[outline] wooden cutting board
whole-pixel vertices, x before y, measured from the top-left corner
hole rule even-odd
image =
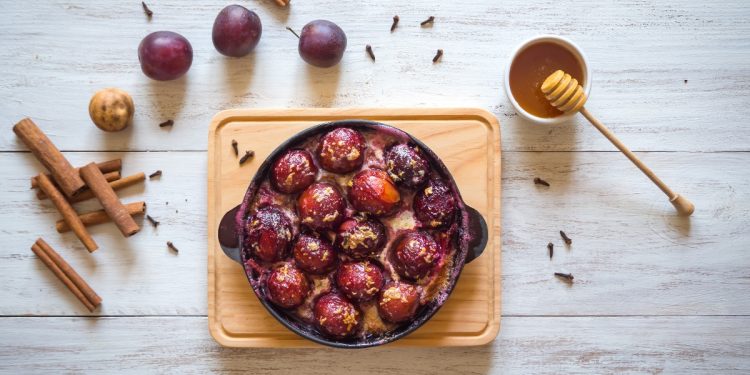
[[[500,327],[501,254],[500,225],[501,158],[499,122],[489,113],[480,109],[245,109],[222,111],[214,117],[209,131],[208,150],[208,316],[210,332],[217,342],[227,347],[313,347],[318,345],[296,335],[277,322],[259,302],[251,289],[241,266],[224,255],[216,240],[218,226],[223,214],[240,203],[250,181],[263,160],[281,143],[302,129],[324,122],[349,119],[366,119],[385,123],[402,129],[420,139],[438,155],[450,170],[466,203],[479,211],[486,221],[491,234],[485,252],[465,268],[450,298],[432,319],[412,334],[389,345],[426,347],[483,345],[491,341],[498,335]],[[240,155],[249,149],[256,151],[254,159],[240,166],[231,145],[232,140],[238,140]]]

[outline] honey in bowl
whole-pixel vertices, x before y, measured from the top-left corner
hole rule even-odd
[[[552,118],[564,114],[551,105],[540,89],[542,82],[551,74],[557,70],[562,70],[569,74],[578,81],[580,85],[585,85],[582,65],[575,55],[565,47],[553,42],[540,42],[528,46],[519,53],[511,64],[509,75],[509,83],[512,95],[520,106],[531,115],[544,118]]]

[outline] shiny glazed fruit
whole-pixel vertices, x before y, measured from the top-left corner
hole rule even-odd
[[[319,298],[314,307],[313,312],[316,325],[325,334],[339,338],[344,338],[354,333],[360,322],[360,313],[353,304],[340,295],[333,293],[329,293]]]
[[[356,258],[364,258],[378,253],[385,246],[387,239],[385,226],[376,219],[353,218],[345,220],[339,227],[335,241],[336,247],[341,251],[350,256]]]
[[[384,279],[382,271],[380,267],[371,261],[359,261],[355,262],[349,262],[341,264],[337,272],[336,281],[339,288],[348,298],[358,302],[366,301],[372,299],[381,289],[384,283]]]
[[[429,233],[421,232],[409,232],[399,239],[392,251],[392,257],[393,265],[397,272],[403,277],[414,279],[419,279],[425,277],[433,268],[439,257],[438,245]]]
[[[283,193],[291,194],[300,192],[312,184],[315,180],[318,170],[313,161],[312,156],[308,151],[294,149],[296,150],[290,150],[285,153],[278,159],[274,163],[271,170],[271,182],[275,189]]]
[[[178,78],[185,74],[189,69],[192,63],[193,57],[193,51],[191,45],[188,40],[181,35],[170,31],[157,31],[146,36],[141,42],[138,49],[138,55],[143,73],[150,78],[162,81],[173,80]]]
[[[270,273],[267,283],[267,290],[269,299],[275,304],[286,309],[297,307],[303,303],[309,292],[309,285],[307,280],[302,272],[290,264],[286,263]]]
[[[392,180],[398,184],[408,187],[413,188],[420,186],[429,178],[430,168],[429,162],[425,159],[417,149],[405,144],[399,144],[392,147],[386,152],[385,161],[388,173]]]
[[[363,164],[365,153],[365,139],[358,131],[347,128],[337,128],[325,134],[320,141],[317,152],[319,161],[322,168],[329,171],[337,173],[348,173],[360,168]]]
[[[333,269],[337,262],[337,255],[332,245],[326,240],[322,239],[306,234],[299,234],[293,247],[293,254],[296,265],[304,271],[313,274],[323,274]]]
[[[414,315],[419,305],[419,295],[416,287],[410,284],[403,282],[391,282],[381,291],[378,302],[378,310],[381,317],[388,322],[398,323],[410,320]]]
[[[326,182],[320,182],[312,185],[300,194],[297,203],[298,214],[302,223],[315,230],[332,230],[336,228],[344,218],[346,204],[340,192],[336,186]]]
[[[245,240],[245,247],[251,250],[251,254],[264,261],[271,262],[283,259],[286,255],[292,236],[291,221],[280,210],[274,207],[265,207],[260,209],[247,220],[247,236]]]
[[[387,216],[393,213],[399,205],[401,201],[400,193],[395,185],[386,172],[378,169],[367,169],[358,173],[353,177],[349,191],[349,199],[356,210],[372,214],[378,216]]]
[[[213,43],[216,49],[224,55],[234,57],[241,57],[250,53],[257,45],[261,37],[262,31],[262,27],[260,19],[256,13],[247,9],[240,5],[229,5],[220,11],[215,20],[213,25],[212,36]]]
[[[426,228],[439,228],[450,224],[453,220],[454,212],[456,208],[456,201],[450,188],[444,181],[437,179],[431,179],[425,187],[414,196],[413,207],[415,215]]]
[[[314,66],[325,68],[334,66],[342,59],[347,43],[347,39],[343,30],[334,23],[326,20],[314,20],[305,25],[301,31],[299,40],[298,49],[300,55],[304,61]]]

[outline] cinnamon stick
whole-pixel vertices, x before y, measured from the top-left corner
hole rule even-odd
[[[111,172],[121,171],[122,167],[122,159],[114,159],[108,161],[97,163],[97,165],[102,172],[106,175]],[[31,188],[38,188],[37,177],[35,176],[31,178]],[[49,174],[45,174],[51,179],[54,177]],[[80,168],[76,168],[77,172],[79,173]]]
[[[90,226],[110,222],[110,218],[104,210],[99,210],[80,214],[79,217],[84,225],[85,226]],[[146,203],[141,201],[142,202],[136,202],[125,204],[125,207],[130,215],[133,216],[145,213],[146,209]],[[70,228],[64,220],[58,220],[56,223],[56,230],[60,233],[64,233],[70,231]]]
[[[89,252],[95,251],[98,247],[98,246],[83,225],[76,212],[66,200],[62,193],[56,189],[49,178],[43,174],[38,175],[39,186],[50,199],[62,215],[64,219],[72,229],[76,235],[82,242]]]
[[[107,214],[117,226],[125,237],[130,237],[141,229],[131,216],[103,175],[94,162],[80,168],[80,174],[90,189],[99,201]]]
[[[93,311],[101,304],[102,300],[74,269],[53,249],[40,237],[32,247],[32,250],[45,264],[87,308],[89,311]]]
[[[104,174],[105,179],[109,182],[113,181],[118,180],[121,178],[121,174],[118,170],[113,172],[109,172]],[[37,199],[42,200],[46,198],[46,195],[40,190],[38,190],[36,194]],[[79,193],[79,195],[81,194],[83,193]]]
[[[145,180],[145,173],[141,172],[136,174],[122,178],[118,180],[110,182],[109,185],[114,191],[120,190]],[[86,190],[77,196],[68,200],[72,203],[75,203],[87,200],[92,198],[95,196],[91,190]]]
[[[85,184],[78,174],[78,173],[51,141],[31,119],[26,118],[14,125],[13,130],[18,137],[23,141],[41,163],[47,168],[66,196],[72,197],[78,194],[85,186]]]

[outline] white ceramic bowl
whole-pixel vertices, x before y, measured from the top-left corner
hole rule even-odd
[[[505,74],[505,81],[504,85],[507,96],[518,113],[529,120],[539,123],[550,124],[558,123],[569,119],[575,115],[575,113],[565,114],[557,117],[549,118],[539,117],[531,114],[522,108],[513,96],[510,86],[510,70],[513,62],[521,51],[534,44],[542,42],[551,42],[562,46],[571,52],[579,61],[582,67],[584,84],[583,88],[587,97],[590,97],[591,81],[591,72],[585,55],[579,47],[573,42],[566,38],[554,35],[540,35],[527,40],[522,43],[512,52],[511,57],[506,67]]]

